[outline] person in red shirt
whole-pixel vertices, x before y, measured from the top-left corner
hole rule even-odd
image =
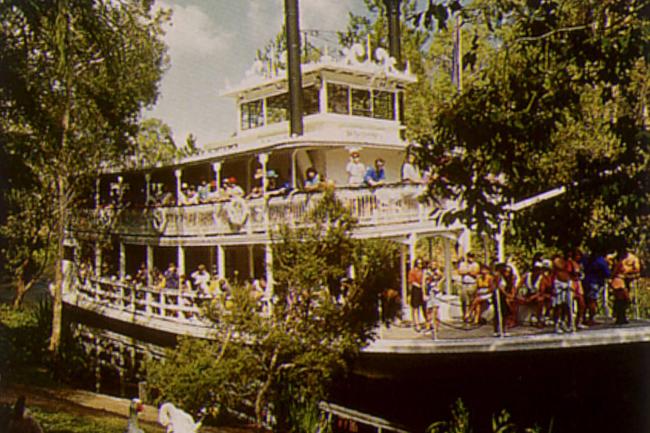
[[[419,258],[416,259],[413,268],[408,272],[409,295],[411,311],[411,320],[416,331],[419,332],[421,328],[420,314],[422,314],[422,319],[426,318],[425,306],[423,290],[423,282],[424,278],[423,269],[423,260]]]

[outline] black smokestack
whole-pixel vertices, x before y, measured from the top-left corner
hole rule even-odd
[[[303,135],[303,104],[300,51],[300,40],[298,0],[285,0],[285,23],[287,38],[288,60],[289,100],[290,124],[290,135]]]
[[[389,35],[389,53],[396,61],[396,68],[403,71],[403,65],[401,55],[401,45],[400,22],[400,6],[401,0],[384,0],[387,10],[387,16]]]

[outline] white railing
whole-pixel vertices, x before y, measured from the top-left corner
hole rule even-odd
[[[140,285],[136,285],[107,278],[89,278],[84,282],[77,282],[76,292],[81,298],[98,306],[134,315],[138,315],[144,318],[156,318],[194,325],[201,324],[209,325],[202,318],[201,306],[206,302],[210,302],[215,297],[201,293],[168,289],[158,290]]]
[[[286,196],[254,199],[237,199],[233,201],[185,206],[138,208],[115,211],[100,210],[95,212],[96,219],[100,221],[97,227],[110,227],[113,232],[127,234],[141,234],[167,236],[217,235],[243,233],[264,232],[281,224],[299,225],[304,222],[310,210],[322,198],[322,193],[311,193],[297,192]],[[341,188],[336,190],[337,197],[349,208],[361,227],[386,224],[396,224],[428,220],[433,212],[439,209],[429,204],[421,203],[418,198],[423,192],[423,187],[412,185],[396,184],[373,188]],[[90,218],[90,212],[83,215],[85,221]]]

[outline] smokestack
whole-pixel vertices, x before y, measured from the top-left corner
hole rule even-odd
[[[287,38],[288,60],[289,100],[290,124],[290,134],[299,136],[303,135],[303,105],[300,48],[300,40],[298,0],[285,0],[285,23]]]
[[[387,9],[387,18],[389,29],[389,53],[396,61],[396,68],[403,71],[403,65],[401,55],[401,45],[400,22],[400,6],[401,0],[384,0],[384,3]]]

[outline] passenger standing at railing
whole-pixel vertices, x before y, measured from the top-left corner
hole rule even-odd
[[[356,150],[352,150],[350,153],[350,159],[346,167],[346,171],[348,175],[348,184],[351,186],[361,186],[364,182],[364,177],[366,173],[366,166],[360,160],[360,153]]]
[[[425,183],[415,162],[416,159],[414,153],[408,153],[404,162],[401,169],[401,178],[402,182],[409,184],[413,184],[417,185]]]
[[[463,260],[459,263],[458,272],[461,278],[461,290],[460,294],[462,315],[464,322],[469,322],[469,308],[477,290],[476,279],[480,271],[480,264],[474,260],[475,255],[471,252],[468,252]]]
[[[165,289],[172,289],[177,290],[179,287],[179,275],[177,271],[176,265],[174,263],[170,263],[168,269],[164,272],[165,284]]]
[[[598,302],[606,288],[606,279],[611,278],[611,270],[603,254],[594,250],[591,254],[583,258],[582,262],[584,275],[583,281],[582,281],[587,300],[588,319],[586,324],[591,325],[596,325],[595,318],[598,307]]]
[[[422,311],[423,318],[427,318],[426,317],[423,288],[424,279],[423,268],[423,260],[419,258],[415,260],[414,267],[408,272],[408,281],[410,289],[409,294],[409,304],[411,308],[411,320],[416,332],[419,332],[421,328],[420,311]]]
[[[266,197],[271,197],[285,195],[291,191],[291,185],[287,182],[280,184],[279,177],[278,173],[273,169],[267,171]]]
[[[186,193],[186,203],[184,204],[190,205],[194,205],[199,204],[199,198],[198,194],[194,185],[191,185],[188,189]]]
[[[244,197],[245,193],[243,189],[237,184],[237,179],[234,177],[228,177],[224,182],[225,191],[229,199],[237,197]]]
[[[199,264],[197,270],[192,273],[191,276],[194,282],[194,288],[204,293],[208,292],[208,288],[210,280],[210,274],[206,270],[205,265]]]
[[[252,199],[262,197],[263,193],[263,189],[264,173],[262,167],[257,167],[253,177],[252,187],[249,193],[245,198]]]
[[[322,183],[319,174],[314,167],[309,167],[306,171],[305,175],[304,188],[306,192],[314,192],[322,190]]]
[[[140,284],[145,285],[147,285],[148,275],[148,271],[144,262],[142,262],[135,276],[135,281]]]
[[[181,274],[179,278],[179,291],[184,292],[191,292],[193,289],[192,285],[190,281],[185,274]]]
[[[638,257],[631,252],[624,248],[616,253],[616,263],[614,267],[614,274],[621,276],[624,280],[626,288],[629,292],[632,288],[632,283],[639,278],[641,270],[641,263]]]
[[[368,186],[373,187],[382,185],[385,183],[386,179],[384,168],[385,161],[381,157],[375,160],[374,167],[369,167],[364,177],[364,181]]]
[[[200,203],[204,203],[208,202],[210,190],[210,187],[205,179],[201,179],[201,183],[197,189],[198,199]]]

